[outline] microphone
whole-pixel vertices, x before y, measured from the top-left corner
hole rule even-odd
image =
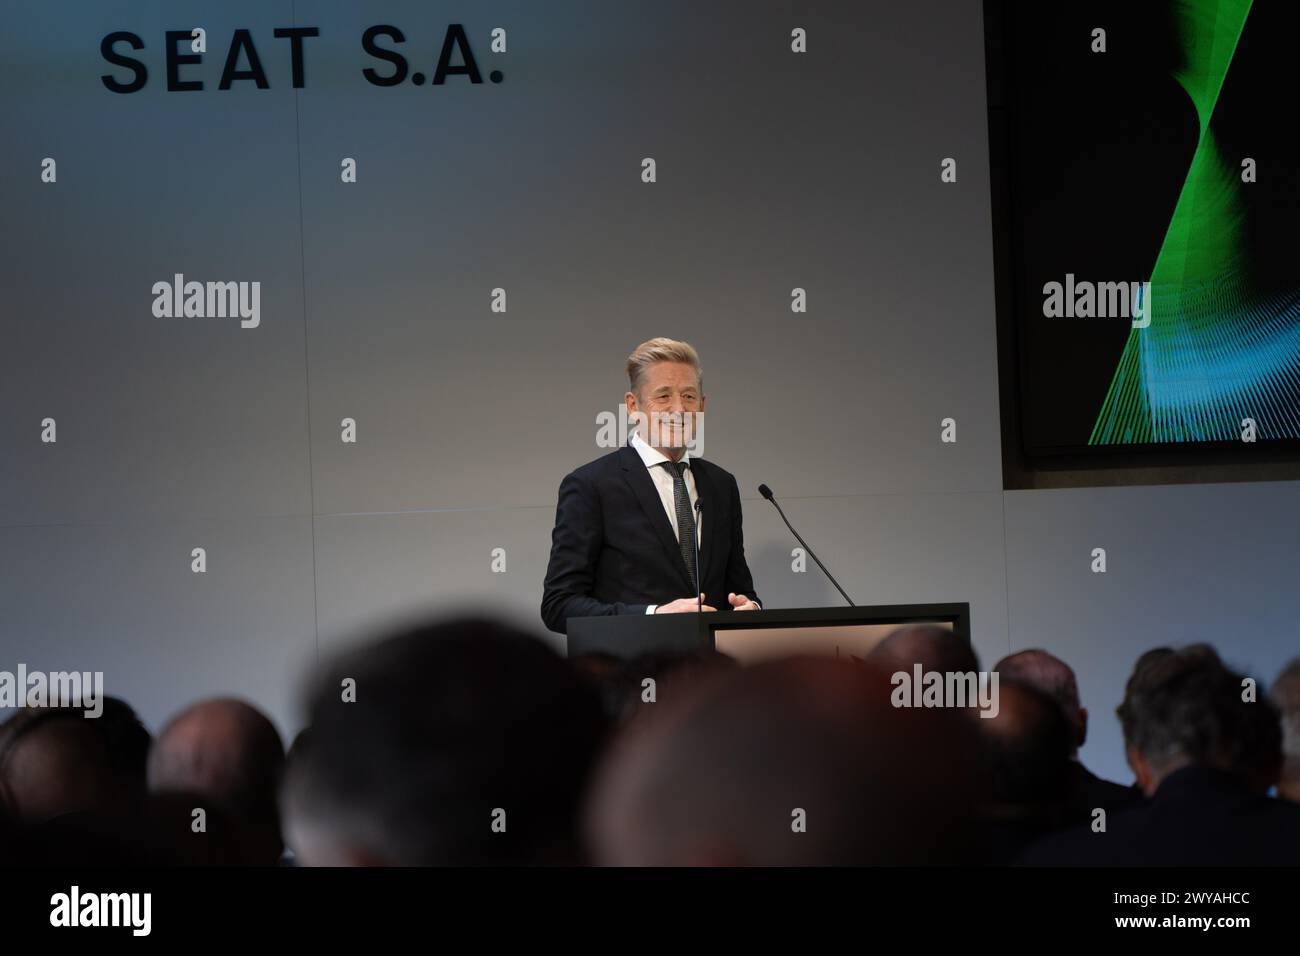
[[[758,490],[762,497],[771,502],[776,508],[782,519],[792,533],[807,552],[813,559],[826,576],[841,594],[851,607],[856,605],[789,522],[770,488],[765,484],[759,484]]]
[[[697,578],[697,613],[702,614],[702,603],[703,599],[701,590],[702,582],[699,548],[699,518],[702,512],[702,499],[698,496],[694,505],[695,516],[694,529],[695,566]]]

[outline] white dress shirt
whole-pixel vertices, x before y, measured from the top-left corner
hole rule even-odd
[[[646,443],[638,431],[633,433],[629,443],[638,453],[648,470],[657,490],[675,536],[680,540],[676,509],[673,473],[662,466],[662,462],[671,462],[670,458]],[[680,461],[689,465],[682,474],[693,510],[698,499],[694,476],[689,464],[689,451],[685,451]],[[702,510],[694,512],[697,532],[700,542],[700,561],[703,562]],[[655,614],[658,605],[647,605],[647,614]]]
[[[642,440],[639,433],[634,433],[630,443],[636,450],[648,469],[657,489],[675,535],[680,540],[676,509],[673,472],[661,465],[672,460]],[[690,460],[689,451],[684,451],[681,462],[688,465],[683,474],[692,510],[698,498],[693,472],[689,466]],[[702,528],[702,512],[695,512],[697,531]],[[701,531],[700,542],[702,547],[704,539]]]
[[[648,469],[664,507],[675,536],[680,540],[676,510],[673,474],[666,468],[662,467],[662,463],[672,461],[659,450],[648,445],[641,437],[639,431],[633,433],[630,444],[638,453]],[[688,466],[682,474],[693,509],[698,497],[692,471]],[[702,511],[695,513],[698,535],[702,524]],[[652,614],[656,612],[658,604],[647,605],[646,614]],[[684,451],[681,461],[689,464],[689,451]],[[700,540],[702,549],[703,539],[701,535]]]

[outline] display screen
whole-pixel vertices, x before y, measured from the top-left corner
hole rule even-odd
[[[1296,122],[1300,67],[1293,47],[1300,25],[1300,4],[1278,0],[1169,0],[1139,3],[1013,3],[1001,8],[998,63],[991,63],[990,100],[996,176],[1005,176],[1001,202],[1007,255],[1003,316],[1011,322],[1018,422],[1024,451],[1030,455],[1127,449],[1300,447],[1300,122]]]

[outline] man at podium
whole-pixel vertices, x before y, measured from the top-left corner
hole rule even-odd
[[[743,548],[741,501],[735,477],[714,463],[690,455],[687,445],[698,432],[705,403],[698,353],[689,343],[661,337],[642,343],[628,357],[629,390],[623,399],[637,427],[626,445],[569,473],[561,482],[541,610],[543,621],[550,630],[565,634],[569,617],[687,612],[722,610],[757,610],[759,606]]]

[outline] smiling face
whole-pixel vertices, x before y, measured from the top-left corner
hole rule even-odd
[[[690,415],[691,435],[698,434],[698,420],[693,417],[704,411],[705,401],[696,369],[688,363],[665,361],[648,366],[643,373],[636,392],[628,391],[625,395],[625,403],[629,412],[642,412],[648,421],[638,423],[638,430],[644,440],[673,460],[679,460],[685,449],[686,426]]]

